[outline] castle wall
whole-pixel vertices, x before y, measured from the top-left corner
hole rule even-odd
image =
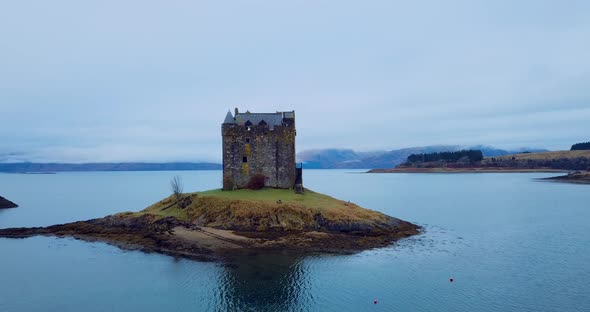
[[[231,189],[235,186],[239,188],[245,188],[253,174],[262,174],[267,177],[266,186],[271,187],[288,189],[293,187],[296,175],[295,168],[295,130],[294,121],[281,126],[275,126],[271,131],[269,127],[257,126],[246,127],[235,124],[223,124],[222,129],[224,189]],[[248,162],[243,161],[245,156]]]

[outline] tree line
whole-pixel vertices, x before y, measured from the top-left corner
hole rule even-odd
[[[579,143],[572,145],[571,150],[590,150],[590,142],[582,142],[584,143]]]
[[[407,157],[407,163],[432,162],[442,161],[449,162],[457,162],[461,160],[465,160],[471,162],[477,162],[483,160],[483,154],[481,150],[460,150],[462,151],[450,152],[439,152],[424,154],[413,154]]]

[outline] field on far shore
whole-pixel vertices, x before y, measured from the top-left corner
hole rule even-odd
[[[494,156],[486,157],[480,162],[473,163],[469,165],[458,166],[452,163],[447,164],[443,162],[420,163],[416,166],[409,166],[401,165],[395,168],[374,169],[367,172],[372,173],[516,173],[539,172],[568,172],[578,170],[585,170],[584,163],[588,163],[590,159],[590,150],[578,150],[576,151],[557,151],[533,153],[524,153],[500,156]]]
[[[556,151],[533,153],[524,153],[509,155],[491,157],[487,157],[484,159],[489,159],[493,158],[500,159],[510,159],[514,156],[516,160],[540,160],[557,159],[561,159],[565,158],[568,159],[582,157],[590,158],[590,150],[578,150],[574,151]]]
[[[370,173],[525,173],[542,172],[557,173],[568,172],[568,170],[550,169],[524,169],[502,168],[479,168],[481,167],[473,168],[421,168],[405,167],[403,168],[381,169],[373,169],[367,172]]]

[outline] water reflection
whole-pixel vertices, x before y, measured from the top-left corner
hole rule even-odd
[[[237,255],[231,259],[231,263],[225,266],[225,271],[221,278],[220,284],[222,285],[219,294],[220,305],[217,311],[289,311],[295,307],[308,306],[305,301],[309,301],[312,297],[304,292],[308,290],[303,261],[304,257],[300,255],[285,253]]]

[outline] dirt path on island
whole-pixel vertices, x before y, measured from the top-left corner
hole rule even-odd
[[[232,231],[206,227],[192,228],[190,229],[182,226],[178,226],[173,228],[174,235],[181,239],[194,243],[197,243],[202,246],[209,249],[226,249],[245,248],[250,247],[256,243],[257,240],[234,234]]]

